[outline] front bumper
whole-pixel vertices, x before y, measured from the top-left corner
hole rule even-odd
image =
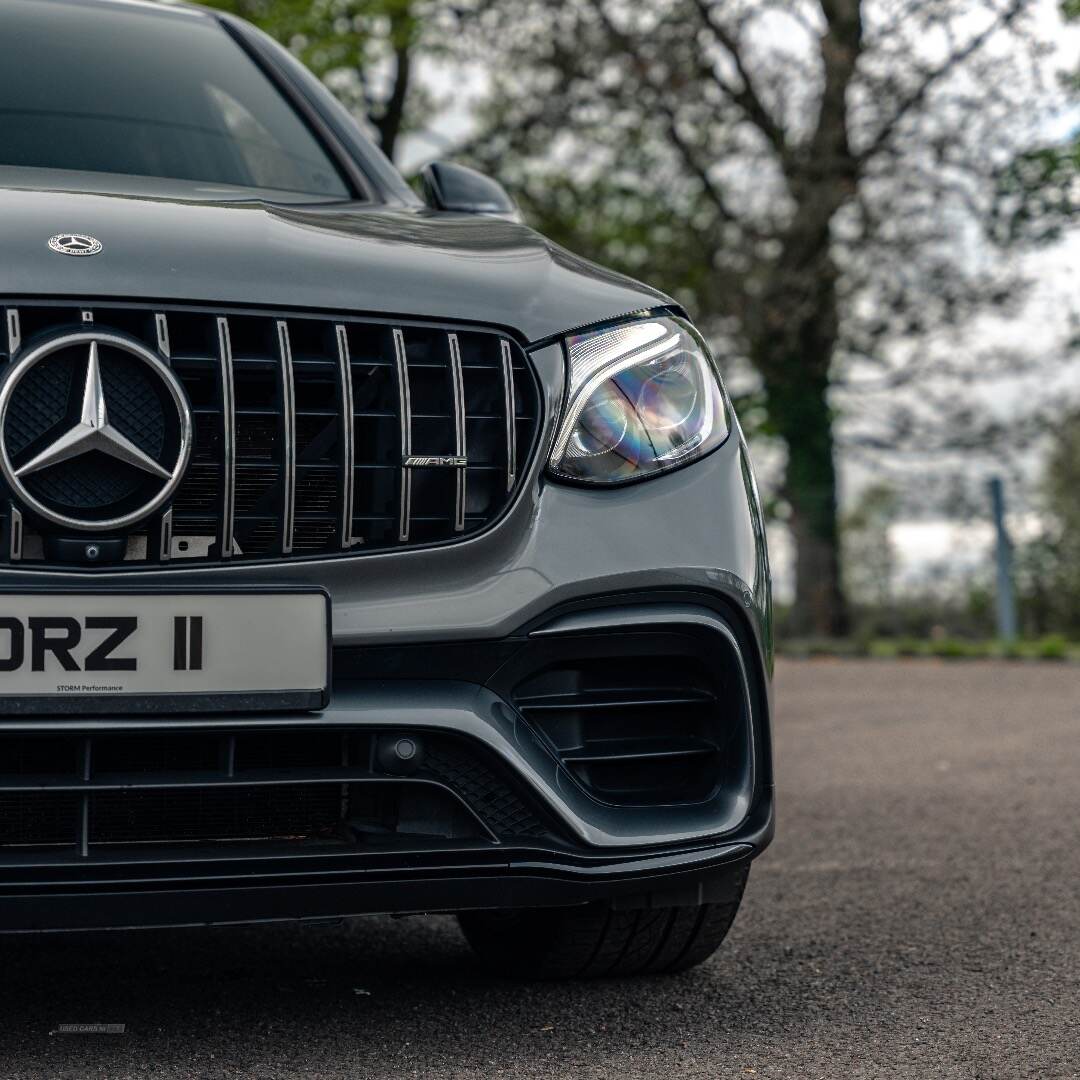
[[[338,736],[353,749],[342,766],[322,773],[284,767],[247,772],[168,771],[159,749],[148,771],[61,782],[54,779],[29,797],[103,800],[121,832],[98,836],[84,831],[80,850],[61,846],[5,846],[0,857],[0,931],[27,931],[340,917],[371,912],[409,912],[574,904],[603,898],[629,906],[702,902],[728,881],[727,864],[757,856],[772,836],[772,794],[764,672],[747,626],[722,600],[661,595],[601,601],[553,615],[501,642],[473,645],[471,665],[445,659],[477,679],[473,682],[418,677],[416,669],[431,664],[424,650],[340,657],[370,671],[395,665],[397,678],[337,678],[330,707],[318,714],[194,717],[107,717],[89,720],[30,718],[5,724],[4,739],[85,741],[95,758],[115,755],[125,739],[230,740],[233,747],[300,736],[312,743]],[[637,653],[659,634],[726,665],[723,776],[707,795],[679,803],[630,798],[618,804],[588,788],[542,731],[523,718],[512,689],[530,669],[551,667],[554,640],[567,652]],[[117,819],[113,799],[131,794],[141,812],[158,813],[168,792],[214,800],[221,791],[296,790],[301,783],[357,792],[428,789],[456,807],[413,811],[407,826],[396,819],[386,836],[361,825],[349,844],[280,836],[258,843],[167,843],[147,830],[136,839],[131,814]],[[420,769],[384,757],[405,737],[433,760]],[[17,784],[3,776],[9,800]]]

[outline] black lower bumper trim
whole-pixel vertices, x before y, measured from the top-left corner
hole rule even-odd
[[[561,858],[555,853],[533,852],[511,859],[452,862],[366,871],[353,868],[339,874],[254,877],[247,884],[210,878],[182,883],[174,879],[98,882],[92,888],[66,883],[0,886],[0,932],[30,932],[219,925],[338,918],[379,913],[408,914],[476,909],[575,905],[597,900],[646,903],[650,894],[681,897],[689,904],[708,898],[709,883],[733,863],[754,855],[751,844],[729,844],[717,847],[597,863]]]

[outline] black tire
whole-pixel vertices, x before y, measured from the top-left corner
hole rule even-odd
[[[464,912],[457,917],[467,940],[484,966],[500,974],[527,979],[560,979],[682,972],[704,961],[717,950],[735,919],[748,876],[748,863],[731,870],[719,891],[724,899],[695,906],[656,907],[622,910],[604,901],[576,907]]]

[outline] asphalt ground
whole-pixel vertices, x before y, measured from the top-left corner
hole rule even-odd
[[[778,669],[776,739],[780,813],[777,841],[753,870],[741,913],[724,947],[710,962],[689,974],[655,979],[531,985],[494,980],[477,970],[451,918],[367,919],[340,927],[74,935],[0,940],[0,1077],[564,1077],[1074,1077],[1080,1071],[1080,667],[972,662],[789,662]],[[124,1023],[124,1034],[59,1034],[61,1023]]]

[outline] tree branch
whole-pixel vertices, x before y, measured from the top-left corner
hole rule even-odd
[[[869,145],[857,154],[861,165],[886,146],[905,117],[922,104],[933,87],[978,50],[997,32],[1010,26],[1019,16],[1027,5],[1027,0],[1011,0],[1010,4],[997,19],[969,41],[966,45],[950,54],[942,63],[928,71],[915,89],[903,98]]]
[[[822,0],[821,6],[826,19],[826,30],[820,40],[820,51],[825,77],[817,124],[810,142],[810,161],[819,173],[849,172],[852,185],[855,180],[854,161],[850,152],[848,126],[848,94],[862,48],[862,17],[861,0]]]
[[[380,147],[387,156],[393,159],[397,141],[402,129],[405,107],[411,80],[411,45],[406,36],[395,48],[396,71],[392,92],[381,115],[372,121],[380,134]]]
[[[741,110],[745,116],[765,137],[783,159],[787,156],[786,132],[766,109],[757,92],[753,81],[745,64],[738,40],[718,21],[713,17],[713,9],[709,0],[693,0],[693,4],[706,28],[732,59],[741,82],[741,87],[734,87],[722,80],[717,73],[712,72],[712,78]]]
[[[592,0],[592,6],[609,36],[636,66],[641,77],[656,95],[655,104],[666,120],[668,138],[681,157],[686,168],[693,173],[702,185],[706,194],[723,220],[745,229],[745,225],[732,211],[718,186],[713,181],[706,166],[698,159],[695,151],[679,130],[677,114],[669,102],[663,87],[656,84],[649,70],[648,61],[640,54],[631,38],[613,23],[603,6],[603,0]]]

